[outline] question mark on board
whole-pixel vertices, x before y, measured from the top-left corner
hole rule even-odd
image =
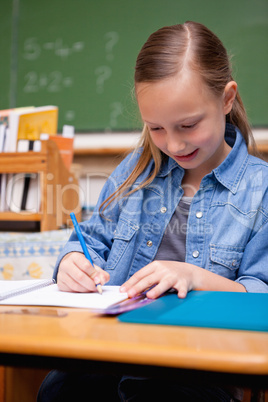
[[[95,69],[95,74],[97,75],[96,86],[97,93],[101,94],[104,90],[104,82],[111,76],[112,72],[111,68],[108,66],[106,66],[102,65],[104,66],[99,66],[99,67]]]
[[[117,117],[121,115],[123,111],[122,104],[119,102],[113,102],[110,106],[112,110],[112,112],[110,114],[110,127],[112,128],[116,127],[117,123]]]
[[[105,48],[106,54],[106,59],[110,61],[114,59],[113,49],[114,47],[117,43],[119,39],[119,35],[118,33],[114,31],[110,31],[105,34],[105,37],[107,40]]]

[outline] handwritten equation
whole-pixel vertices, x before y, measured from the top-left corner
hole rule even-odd
[[[66,91],[66,96],[71,96],[73,92],[71,91],[81,79],[81,73],[78,78],[76,71],[73,71],[69,66],[73,65],[75,59],[79,63],[79,59],[78,55],[81,54],[90,62],[82,68],[82,70],[88,68],[89,74],[85,77],[90,81],[95,80],[95,95],[102,97],[105,93],[106,89],[106,85],[113,76],[113,70],[115,62],[115,50],[120,38],[119,33],[115,31],[110,31],[103,34],[103,48],[98,48],[98,57],[102,56],[102,62],[96,66],[96,61],[94,52],[90,52],[84,40],[72,41],[67,41],[60,37],[43,42],[37,37],[30,37],[25,40],[23,46],[22,56],[29,67],[23,77],[24,81],[22,89],[24,94],[34,94],[41,93],[54,94]],[[123,113],[123,106],[121,102],[114,98],[108,106],[102,121],[106,121],[104,130],[108,131],[117,127],[119,118]],[[80,106],[81,99],[73,99],[73,110],[60,110],[65,120],[70,122],[75,120],[76,116],[75,108]],[[41,60],[47,60],[42,65],[42,71],[39,66]],[[64,67],[61,69],[61,62]]]
[[[70,88],[73,84],[73,77],[64,77],[61,71],[53,71],[49,73],[39,73],[35,71],[29,71],[25,76],[25,84],[23,89],[25,93],[35,93],[43,89],[47,90],[46,91],[54,93],[59,92],[64,88]]]
[[[82,41],[78,41],[71,44],[69,46],[65,44],[62,38],[58,38],[54,41],[45,42],[43,44],[38,41],[38,38],[32,37],[25,40],[24,45],[23,57],[27,60],[35,60],[39,58],[42,52],[52,52],[57,57],[63,58],[65,59],[79,52],[83,51],[85,47],[85,43]]]

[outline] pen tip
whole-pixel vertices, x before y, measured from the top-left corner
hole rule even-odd
[[[102,296],[102,288],[101,284],[96,284],[96,287],[100,295],[101,294]]]

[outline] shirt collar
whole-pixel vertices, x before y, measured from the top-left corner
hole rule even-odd
[[[225,138],[227,143],[232,147],[231,151],[222,163],[216,168],[212,171],[217,180],[225,187],[229,189],[232,193],[236,193],[241,180],[244,174],[246,167],[248,163],[248,157],[249,157],[246,143],[241,133],[237,128],[230,124],[226,124]]]

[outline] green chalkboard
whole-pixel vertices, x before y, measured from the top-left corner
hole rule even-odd
[[[150,33],[163,26],[191,20],[202,22],[215,32],[222,40],[233,58],[234,74],[253,126],[268,126],[268,81],[267,76],[268,54],[268,0],[163,0],[12,0],[2,0],[0,18],[0,55],[1,59],[0,90],[0,109],[30,105],[36,106],[50,104],[59,105],[59,129],[65,124],[73,124],[77,131],[115,131],[136,129],[140,127],[139,117],[132,94],[135,60],[138,52]]]

